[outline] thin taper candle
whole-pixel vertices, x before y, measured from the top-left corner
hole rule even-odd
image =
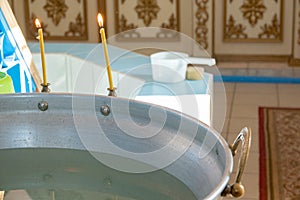
[[[100,29],[100,33],[102,41],[102,42],[104,53],[105,58],[106,62],[108,76],[109,82],[109,90],[114,90],[112,75],[110,64],[109,56],[108,51],[106,39],[105,30],[103,24],[103,19],[101,14],[99,12],[98,17],[98,21]]]
[[[47,82],[46,66],[45,55],[44,44],[43,31],[40,23],[38,19],[36,19],[35,22],[35,24],[38,29],[38,35],[37,39],[39,40],[40,45],[41,57],[42,65],[43,81],[43,85],[46,86],[47,86],[48,83]]]

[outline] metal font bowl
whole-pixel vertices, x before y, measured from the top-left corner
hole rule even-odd
[[[73,195],[77,194],[78,199],[84,199],[84,192],[90,192],[99,197],[103,194],[111,194],[128,199],[214,199],[218,198],[228,182],[233,163],[232,155],[229,147],[222,137],[216,132],[197,120],[168,109],[153,105],[114,97],[81,95],[57,94],[12,94],[0,96],[0,156],[1,162],[0,169],[0,190],[6,191],[20,189],[27,190],[32,197],[42,195],[43,191],[56,191],[58,196],[60,191],[67,191],[62,199],[74,199]],[[107,139],[115,146],[126,151],[147,156],[147,152],[151,152],[157,149],[161,149],[172,141],[172,153],[179,151],[188,139],[192,141],[179,158],[159,170],[158,164],[141,163],[122,155],[105,154],[106,161],[110,159],[119,161],[121,165],[125,163],[149,166],[158,169],[143,173],[134,173],[115,169],[107,162],[103,164],[95,155],[104,153],[98,152],[97,148],[104,144],[100,141],[92,138],[98,134],[98,130],[89,124],[89,115],[95,116],[99,126],[104,132]],[[124,119],[124,124],[129,119],[141,126],[152,125],[147,130],[154,130],[156,125],[155,118],[150,119],[148,112],[161,112],[162,109],[166,114],[164,125],[155,136],[146,139],[133,137],[121,130],[115,118],[118,114],[118,120]],[[184,133],[184,137],[175,137],[178,133],[178,125],[182,120],[188,123],[192,127],[197,127],[195,137],[190,139],[189,133]],[[83,106],[76,110],[85,122],[86,127],[80,127],[74,117],[74,100],[81,102]],[[87,112],[84,107],[84,102],[89,102],[91,99],[95,105],[88,105],[96,111],[92,114]],[[116,102],[120,105],[127,105],[130,115],[123,111],[122,107],[113,107]],[[83,137],[90,137],[88,146]],[[86,133],[80,132],[83,128],[87,128]],[[189,127],[185,127],[184,131],[189,132]],[[96,146],[89,149],[89,145]]]

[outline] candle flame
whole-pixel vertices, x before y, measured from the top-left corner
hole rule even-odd
[[[97,15],[99,26],[102,27],[103,27],[103,18],[101,14],[99,13],[98,12],[98,17]]]
[[[35,19],[35,24],[36,28],[41,28],[41,24],[38,18]]]

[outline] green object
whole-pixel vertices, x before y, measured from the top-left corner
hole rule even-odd
[[[15,92],[12,79],[10,76],[3,72],[0,72],[0,94],[11,93],[15,93]]]

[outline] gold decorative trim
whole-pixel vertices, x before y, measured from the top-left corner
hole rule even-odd
[[[228,38],[232,39],[233,38],[248,38],[247,34],[244,32],[246,29],[246,27],[241,24],[235,24],[235,21],[232,15],[231,14],[228,22],[228,24],[226,24],[226,28],[225,37]]]
[[[265,62],[289,62],[290,56],[288,55],[242,55],[244,54],[236,55],[238,54],[234,55],[218,54],[214,55],[214,56],[218,62],[260,62],[258,61]]]
[[[44,4],[43,8],[47,13],[47,17],[52,19],[53,22],[56,27],[60,22],[62,19],[66,17],[66,13],[68,10],[69,9],[67,5],[66,4],[65,0],[47,0],[45,6]]]
[[[196,22],[195,35],[195,39],[204,49],[208,49],[209,45],[208,43],[208,39],[207,34],[208,36],[208,30],[207,23],[209,19],[209,14],[207,10],[207,6],[208,0],[195,0],[195,3],[197,7],[197,10],[195,14]]]
[[[171,30],[178,30],[178,25],[177,23],[178,21],[175,16],[174,13],[172,13],[169,19],[169,23],[167,24],[168,23],[164,23],[160,26],[164,29],[161,29],[159,33],[156,34],[156,37],[159,38],[166,38],[164,39],[168,38],[179,37],[179,33],[178,32],[170,31]]]
[[[47,0],[40,4],[36,4],[41,8],[39,9],[32,8],[31,4],[36,3],[36,0],[25,0],[25,11],[26,33],[26,38],[29,40],[36,40],[36,36],[37,32],[36,28],[33,22],[36,17],[41,18],[43,30],[47,40],[64,41],[81,41],[88,40],[87,14],[87,4],[86,0],[76,0],[79,9],[75,12],[80,12],[76,15],[74,15],[74,19],[69,19],[70,17],[65,21],[68,13],[74,12],[69,5],[75,3],[74,0]],[[62,27],[61,23],[67,24],[66,26]],[[56,30],[52,28],[57,26]]]
[[[135,8],[136,13],[138,14],[138,18],[141,19],[143,19],[144,24],[148,27],[151,23],[153,19],[156,19],[159,12],[161,8],[158,6],[157,1],[158,0],[138,0],[137,4]]]
[[[175,16],[174,13],[172,13],[169,19],[169,23],[167,24],[168,23],[164,23],[160,26],[163,28],[174,30],[178,30],[178,25],[177,23],[178,21]]]
[[[289,65],[295,67],[300,67],[300,59],[292,58],[290,58],[289,61]]]
[[[283,0],[274,0],[278,5],[278,12],[269,13],[269,18],[272,22],[269,24],[262,24],[261,18],[265,17],[263,12],[271,11],[265,6],[268,5],[266,1],[258,0],[248,0],[242,1],[228,0],[224,0],[224,11],[223,42],[240,42],[246,43],[250,42],[261,43],[277,43],[283,41],[283,22],[284,8]],[[235,12],[238,16],[238,18],[234,17],[230,14],[228,14],[228,6],[229,4],[238,8],[241,13]],[[243,16],[249,24],[240,22],[235,22],[234,19],[239,19]],[[299,29],[299,45],[300,43],[300,27]],[[241,36],[237,38],[237,34],[241,34]],[[257,10],[254,10],[255,6],[257,6]],[[235,3],[234,6],[230,4]],[[253,10],[253,13],[249,12]],[[261,27],[257,27],[258,24]],[[270,18],[272,15],[272,20]],[[299,16],[300,18],[300,11]]]
[[[83,19],[82,18],[81,13],[78,13],[77,18],[76,16],[75,22],[71,22],[69,23],[69,27],[68,31],[67,31],[63,34],[67,37],[70,37],[70,35],[74,37],[79,36],[79,37],[83,37],[85,35],[85,31],[86,31],[84,27]]]
[[[279,39],[280,37],[280,26],[277,18],[277,14],[275,14],[272,20],[272,24],[270,25],[266,24],[262,27],[261,28],[262,32],[260,34],[259,32],[258,38],[270,38]]]
[[[124,15],[122,13],[119,23],[118,32],[122,32],[127,31],[129,30],[138,28],[138,26],[133,24],[134,23],[128,24],[127,21],[128,21]]]
[[[298,0],[298,10],[299,8],[298,13],[298,45],[300,45],[300,7],[299,3],[300,5],[300,0]]]
[[[248,19],[248,22],[252,25],[250,26],[254,26],[257,24],[258,20],[262,19],[265,11],[266,11],[266,7],[263,3],[263,0],[244,0],[244,2],[240,9],[242,11],[243,15],[244,18]]]
[[[165,5],[161,1],[153,0],[137,0],[135,4],[129,6],[133,13],[136,13],[136,20],[131,13],[131,18],[127,16],[127,14],[122,11],[122,6],[128,6],[127,0],[115,0],[114,2],[116,10],[115,15],[115,33],[122,33],[117,36],[119,40],[138,39],[141,41],[151,41],[154,39],[159,40],[159,39],[178,40],[177,34],[174,34],[174,31],[167,31],[170,30],[180,31],[180,23],[179,0],[169,0],[173,7],[169,11],[169,13],[161,13],[161,10],[166,9],[161,6]],[[156,27],[160,27],[163,29],[149,35],[144,35],[138,31],[138,28],[144,27],[148,27],[150,26]],[[163,19],[158,15],[163,15]],[[125,36],[122,32],[124,32]]]

